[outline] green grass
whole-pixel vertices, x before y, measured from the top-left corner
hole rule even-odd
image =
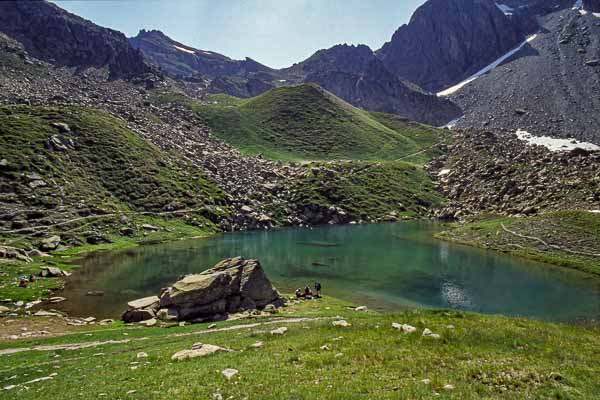
[[[563,211],[543,214],[526,218],[496,218],[490,217],[484,220],[458,227],[437,235],[441,239],[453,241],[469,245],[495,250],[518,256],[600,275],[600,257],[575,254],[562,250],[546,246],[536,240],[517,237],[503,229],[502,224],[509,230],[521,235],[539,238],[551,245],[556,245],[574,251],[583,253],[600,254],[600,215],[583,211]]]
[[[357,312],[346,309],[346,303],[327,298],[290,308],[271,318],[306,316],[315,317],[340,315],[353,325],[348,328],[333,327],[330,319],[278,324],[290,328],[286,336],[272,336],[267,332],[279,325],[205,334],[206,324],[169,328],[150,328],[124,327],[120,323],[58,338],[0,342],[0,348],[142,338],[147,339],[78,350],[34,351],[1,356],[0,378],[3,388],[54,374],[53,379],[1,391],[0,398],[21,399],[125,398],[154,399],[174,398],[184,400],[222,398],[235,399],[431,399],[438,393],[440,399],[594,399],[600,391],[598,356],[600,332],[587,328],[450,311],[410,311],[393,315]],[[196,341],[232,348],[234,353],[218,353],[205,358],[173,363],[169,357],[177,351],[188,348]],[[406,335],[391,328],[392,322],[408,323],[418,328],[418,333]],[[240,373],[229,381],[219,372],[227,368],[236,368]],[[424,327],[442,335],[440,340],[421,337]],[[257,341],[265,342],[261,349],[253,349],[249,346]],[[251,322],[219,322],[218,327]],[[149,358],[137,359],[137,352],[146,352]],[[453,385],[455,390],[444,390],[447,384]],[[325,344],[330,350],[321,350]]]
[[[312,160],[352,159],[373,160],[395,160],[418,152],[448,138],[448,134],[444,131],[383,114],[372,114],[352,106],[315,85],[301,85],[274,89],[254,98],[243,100],[224,95],[211,96],[205,104],[200,104],[180,96],[169,94],[157,95],[154,100],[160,103],[177,102],[185,104],[210,126],[214,134],[247,154],[261,154],[268,158],[283,160],[307,159]],[[428,159],[428,154],[420,154],[410,161],[422,163]]]
[[[356,221],[362,220],[366,221],[382,219],[391,212],[397,212],[399,216],[412,217],[425,215],[428,209],[442,203],[443,199],[435,190],[426,173],[419,167],[405,162],[395,161],[385,162],[350,161],[331,163],[312,163],[303,177],[295,184],[291,202],[300,207],[315,205],[325,208],[332,206],[342,207]]]
[[[30,226],[49,225],[72,218],[115,213],[130,215],[137,212],[163,212],[177,210],[198,210],[175,216],[182,221],[205,230],[212,230],[216,221],[230,212],[219,204],[224,204],[224,193],[198,170],[176,155],[162,151],[128,129],[125,122],[98,111],[73,107],[62,108],[17,106],[13,107],[0,107],[0,148],[8,166],[0,168],[0,192],[19,209],[26,210],[2,223],[2,232]],[[115,232],[120,225],[117,217],[94,221],[83,220],[55,228],[60,231],[79,229],[79,234],[99,229],[103,231],[107,223]],[[56,151],[48,146],[49,139],[56,134],[69,149]],[[29,186],[32,174],[37,174],[47,185],[35,188]],[[62,133],[51,124],[57,122],[69,124],[70,132]],[[73,241],[83,239],[77,236]]]

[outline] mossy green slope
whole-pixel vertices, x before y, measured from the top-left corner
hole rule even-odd
[[[437,235],[439,238],[475,246],[504,252],[523,257],[600,275],[600,214],[582,211],[562,211],[543,214],[526,218],[497,218],[491,217],[450,230]]]
[[[21,204],[26,213],[16,213],[12,220],[3,221],[4,227],[3,231],[30,225],[49,225],[69,215],[82,216],[120,212],[162,212],[211,206],[223,199],[223,193],[197,170],[176,155],[163,152],[128,129],[125,122],[99,111],[72,107],[60,108],[19,106],[15,107],[0,107],[0,146],[4,165],[0,167],[0,190],[3,194],[2,201],[12,204]],[[194,224],[211,223],[198,214],[189,220]],[[57,123],[66,124],[68,129],[60,128]],[[51,143],[54,137],[59,142],[58,146]]]
[[[399,119],[392,123],[384,122],[392,117],[377,116],[354,107],[315,85],[300,85],[298,86],[277,88],[251,99],[240,100],[224,96],[213,97],[205,104],[187,103],[210,127],[214,134],[246,153],[253,154],[260,153],[267,157],[275,159],[309,159],[313,160],[336,159],[393,160],[411,155],[447,138],[447,132]],[[174,100],[163,96],[162,101]]]
[[[442,203],[443,199],[435,190],[427,175],[420,167],[401,161],[378,162],[362,161],[348,161],[344,162],[312,162],[304,175],[299,179],[294,187],[292,202],[301,208],[315,205],[325,208],[333,206],[342,207],[354,221],[384,221],[390,213],[396,213],[397,217],[412,217],[426,215],[428,209]]]

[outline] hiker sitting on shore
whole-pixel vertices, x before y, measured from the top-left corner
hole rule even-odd
[[[304,298],[307,299],[311,299],[313,298],[313,294],[309,286],[306,286],[304,292]]]

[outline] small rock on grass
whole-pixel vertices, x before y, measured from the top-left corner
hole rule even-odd
[[[348,327],[352,325],[345,320],[340,320],[338,321],[333,321],[332,324],[333,326],[340,327]]]
[[[174,361],[179,361],[201,357],[207,356],[217,352],[230,352],[233,350],[226,349],[218,346],[207,344],[197,343],[193,345],[191,350],[183,350],[176,353],[170,358]]]
[[[240,372],[236,369],[228,368],[220,372],[229,380],[231,380],[233,376],[234,376]]]
[[[455,389],[455,386],[451,384],[447,384],[443,386],[444,390],[450,391]]]
[[[392,327],[401,331],[407,334],[416,332],[417,329],[413,326],[406,324],[404,324],[392,323]]]
[[[263,347],[264,343],[260,341],[256,342],[250,345],[251,348],[259,348]]]
[[[271,335],[284,335],[288,330],[288,328],[286,327],[282,327],[275,329],[270,332]]]
[[[139,352],[137,355],[138,360],[140,358],[147,358],[148,356],[148,354],[144,352]]]
[[[326,351],[330,350],[330,347],[328,345],[324,345],[320,347],[320,350]]]
[[[367,306],[360,306],[355,308],[355,311],[363,312],[367,312],[368,310]]]
[[[438,334],[433,333],[430,329],[426,328],[425,328],[422,334],[423,337],[427,337],[435,339],[439,339],[442,337]]]
[[[155,326],[158,322],[159,321],[155,318],[153,318],[139,322],[139,324],[147,327],[151,327]]]

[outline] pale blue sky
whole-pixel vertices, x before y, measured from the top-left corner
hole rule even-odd
[[[135,36],[140,29],[159,29],[176,40],[199,49],[215,51],[237,59],[242,59],[247,56],[272,67],[281,68],[303,60],[319,49],[327,48],[339,43],[366,44],[375,50],[388,40],[397,28],[408,21],[414,10],[426,0],[56,0],[57,5],[100,25],[118,30],[129,36]]]

